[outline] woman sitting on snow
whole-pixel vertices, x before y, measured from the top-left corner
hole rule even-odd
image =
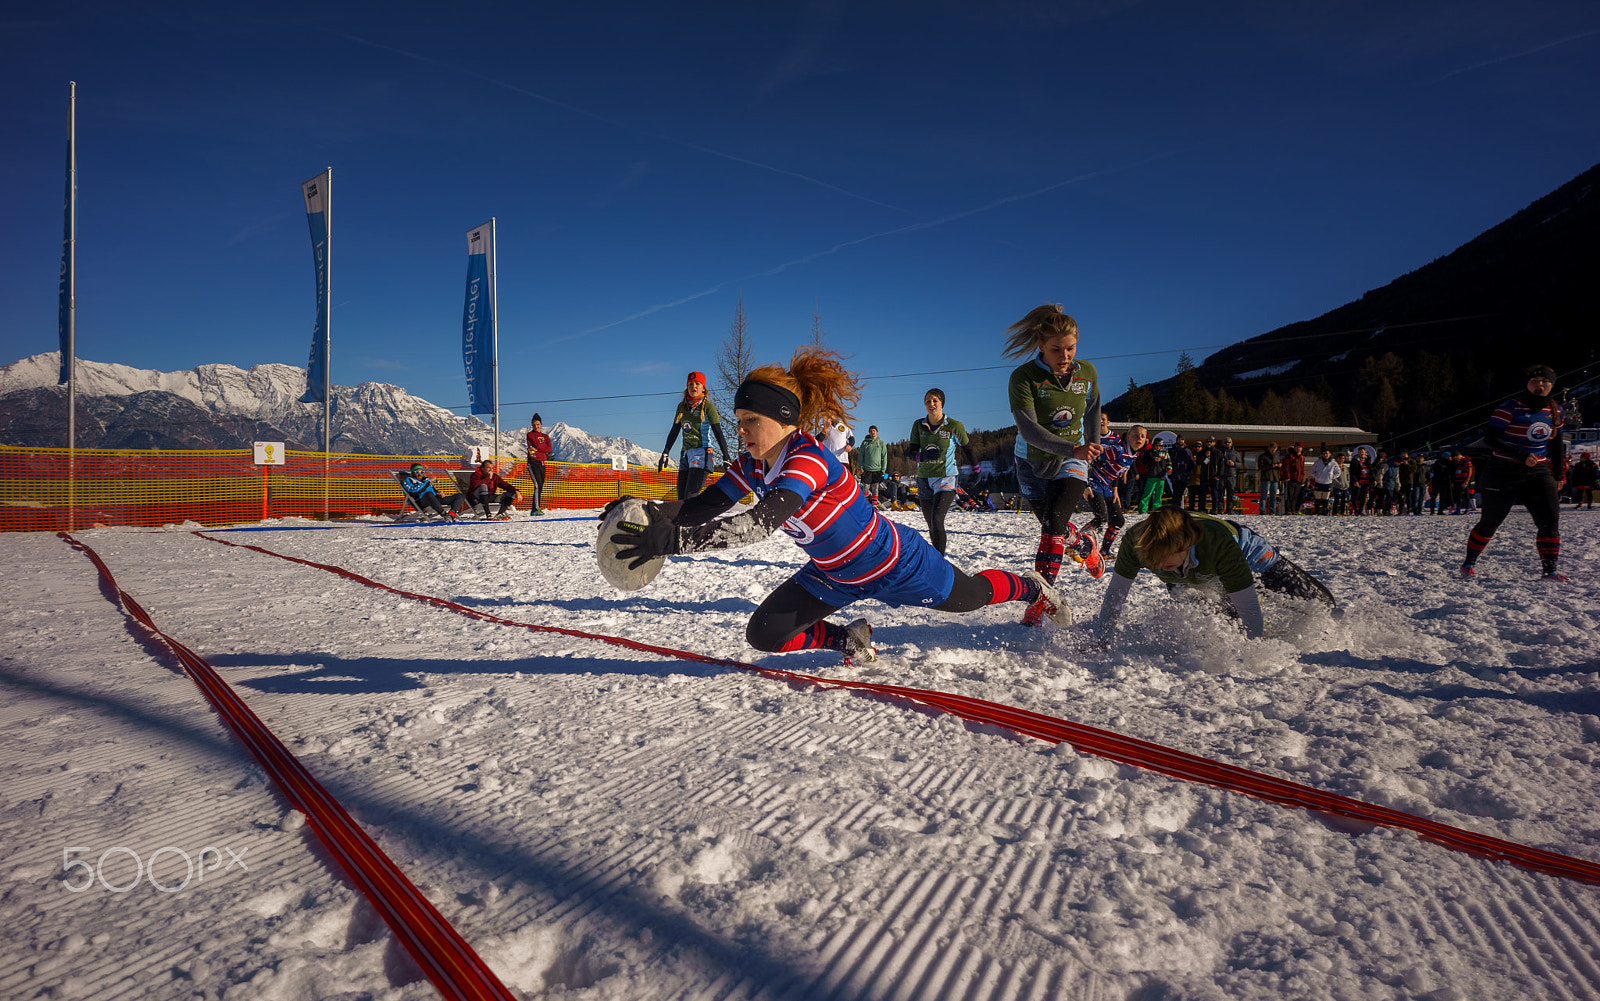
[[[1249,637],[1256,638],[1263,633],[1263,619],[1254,579],[1259,573],[1261,586],[1299,598],[1320,600],[1331,608],[1336,605],[1333,596],[1320,582],[1281,554],[1252,530],[1233,521],[1202,514],[1193,514],[1170,504],[1127,531],[1120,544],[1111,583],[1105,595],[1099,619],[1099,629],[1104,636],[1117,620],[1130,589],[1141,568],[1152,572],[1176,595],[1178,586],[1215,594],[1219,587],[1230,603],[1222,606],[1226,613],[1241,620]]]
[[[624,547],[616,555],[636,568],[655,557],[753,545],[780,528],[806,552],[811,561],[764,599],[747,624],[747,642],[759,651],[780,652],[830,647],[861,664],[877,659],[865,618],[840,626],[825,617],[861,599],[961,613],[1006,601],[1039,602],[1046,616],[1065,626],[1072,616],[1060,595],[1033,570],[1023,575],[992,569],[970,576],[953,566],[915,530],[883,518],[867,499],[847,467],[801,427],[814,427],[821,413],[848,414],[861,394],[856,376],[844,370],[836,353],[815,347],[801,347],[788,366],[768,365],[751,372],[735,393],[734,412],[747,448],[713,487],[680,505],[649,503],[647,525],[622,524],[610,540]],[[752,508],[732,517],[717,519],[749,492],[759,499]]]

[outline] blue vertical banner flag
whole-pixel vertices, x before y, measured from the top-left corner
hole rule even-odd
[[[305,403],[326,402],[326,390],[329,372],[330,336],[329,311],[329,256],[330,232],[329,193],[331,178],[331,168],[301,184],[312,242],[316,283],[316,317],[309,359],[306,391],[299,401]]]
[[[59,284],[58,325],[59,330],[60,362],[59,384],[71,383],[75,347],[73,334],[75,223],[75,134],[71,119],[75,111],[74,107],[69,113],[69,135],[67,148],[64,211],[64,231]],[[72,96],[75,102],[75,82]]]
[[[470,413],[474,415],[494,413],[497,407],[495,373],[494,298],[494,220],[490,221],[468,231],[468,263],[463,321],[463,347]]]

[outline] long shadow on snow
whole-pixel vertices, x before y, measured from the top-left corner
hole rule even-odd
[[[1524,678],[1579,677],[1600,671],[1600,661],[1587,661],[1559,667],[1529,668],[1510,665],[1496,667],[1453,661],[1440,665],[1404,658],[1362,658],[1344,649],[1300,654],[1301,663],[1382,672],[1431,674],[1451,668],[1487,681],[1497,674],[1513,674]],[[1518,695],[1482,690],[1487,697],[1522,698]],[[1545,693],[1551,695],[1583,697],[1590,693]],[[1437,692],[1456,691],[1463,686],[1432,690]],[[1435,696],[1441,698],[1454,698],[1463,696],[1456,694]]]
[[[447,600],[468,607],[522,607],[527,608],[548,607],[580,612],[602,612],[656,610],[679,612],[705,612],[709,611],[749,613],[754,610],[755,604],[746,598],[731,597],[702,602],[648,598],[634,595],[621,598],[600,596],[572,599],[537,599],[525,600],[513,597],[487,598],[468,596],[454,596]],[[550,623],[534,623],[542,626]]]
[[[732,942],[659,905],[653,888],[619,886],[615,873],[586,869],[579,863],[525,851],[463,828],[438,806],[436,797],[402,805],[382,802],[370,794],[371,781],[353,776],[348,780],[320,780],[343,806],[365,826],[382,825],[388,834],[405,839],[409,844],[435,850],[432,856],[446,863],[452,857],[478,869],[487,878],[511,877],[558,900],[581,899],[606,914],[624,931],[651,928],[657,957],[670,958],[677,949],[698,954],[707,964],[722,968],[735,977],[748,976],[777,986],[776,995],[784,995],[793,985],[815,981],[816,971],[802,969],[757,945]],[[153,729],[218,758],[235,761],[258,777],[263,774],[253,758],[229,739],[150,714],[97,693],[84,692],[50,682],[18,676],[0,668],[0,683],[119,717],[140,728]],[[480,920],[481,927],[458,927],[469,940],[507,931]],[[275,786],[267,784],[282,810],[292,807]],[[307,827],[307,839],[319,860],[327,858]],[[359,890],[330,866],[329,877]],[[162,666],[178,669],[175,660]],[[439,817],[427,815],[440,808]]]
[[[578,543],[550,540],[530,540],[473,538],[456,535],[434,535],[424,536],[420,535],[410,535],[406,540],[412,542],[469,543],[473,545],[506,545],[531,546],[545,548],[564,548],[593,549],[592,543]]]
[[[1485,672],[1514,674],[1524,678],[1534,678],[1580,676],[1600,672],[1600,661],[1592,660],[1558,667],[1530,667],[1511,665],[1496,667],[1479,666],[1472,672],[1481,677],[1485,677]]]
[[[1373,683],[1370,687],[1396,697],[1406,699],[1424,697],[1445,701],[1464,699],[1495,699],[1525,703],[1552,713],[1573,713],[1589,715],[1600,715],[1600,692],[1555,692],[1519,693],[1471,687],[1464,685],[1452,685],[1426,690],[1406,691],[1383,683]]]
[[[1435,664],[1407,658],[1392,657],[1364,658],[1344,649],[1299,654],[1299,659],[1304,664],[1332,667],[1350,668],[1378,672],[1397,672],[1431,674],[1454,667],[1468,673],[1475,673],[1475,666],[1462,663]]]
[[[381,694],[420,690],[433,684],[421,675],[482,675],[510,677],[514,673],[541,675],[619,674],[663,678],[674,674],[706,677],[734,672],[735,668],[674,659],[634,660],[628,652],[618,650],[623,655],[614,659],[590,657],[542,657],[478,660],[444,659],[411,659],[372,657],[345,659],[318,654],[286,655],[243,654],[211,657],[210,662],[218,669],[300,667],[310,662],[320,665],[314,669],[230,682],[236,686],[274,694]]]

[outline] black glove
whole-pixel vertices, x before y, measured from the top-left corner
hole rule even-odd
[[[922,449],[918,457],[923,462],[929,462],[938,460],[942,456],[943,452],[941,447],[937,445],[928,445]]]
[[[626,521],[618,522],[619,531],[611,536],[611,541],[620,547],[617,552],[618,559],[629,561],[629,569],[637,569],[652,559],[677,554],[680,550],[679,529],[663,511],[660,504],[651,502],[646,505],[647,523],[643,525]]]
[[[614,508],[619,504],[626,500],[635,499],[630,495],[625,495],[607,503],[599,516],[599,520],[604,522]]]
[[[658,461],[657,470],[659,472],[664,471],[667,461],[667,457],[664,453]]]

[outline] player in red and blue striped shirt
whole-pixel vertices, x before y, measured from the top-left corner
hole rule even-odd
[[[1536,546],[1546,580],[1564,582],[1568,579],[1557,571],[1560,548],[1559,515],[1559,492],[1566,465],[1562,431],[1563,415],[1561,406],[1551,398],[1556,374],[1550,366],[1536,365],[1527,370],[1526,390],[1503,402],[1490,417],[1485,435],[1494,452],[1480,475],[1484,497],[1481,519],[1469,533],[1466,558],[1458,574],[1465,579],[1476,576],[1476,562],[1515,502],[1525,504],[1536,526]]]
[[[746,546],[763,540],[780,529],[811,557],[805,567],[767,596],[747,624],[747,640],[754,648],[772,653],[831,647],[861,664],[877,659],[865,618],[840,626],[826,617],[861,598],[961,613],[1008,600],[1030,603],[1043,599],[1051,619],[1065,626],[1072,616],[1061,596],[1034,571],[1019,575],[994,569],[969,576],[952,565],[916,531],[882,517],[861,491],[850,471],[802,427],[814,426],[820,413],[847,414],[860,394],[856,377],[842,368],[838,354],[817,347],[797,349],[788,369],[773,364],[753,371],[737,390],[733,408],[747,447],[715,487],[680,505],[649,505],[649,524],[623,527],[611,540],[627,546],[616,555],[637,565],[658,556]],[[722,519],[747,492],[758,499],[750,510]]]
[[[1134,424],[1129,430],[1129,441],[1110,431],[1109,417],[1102,410],[1100,444],[1104,450],[1089,464],[1090,489],[1087,495],[1094,516],[1087,527],[1093,532],[1101,532],[1100,551],[1103,563],[1110,560],[1114,542],[1125,523],[1118,487],[1149,441],[1147,428]]]

